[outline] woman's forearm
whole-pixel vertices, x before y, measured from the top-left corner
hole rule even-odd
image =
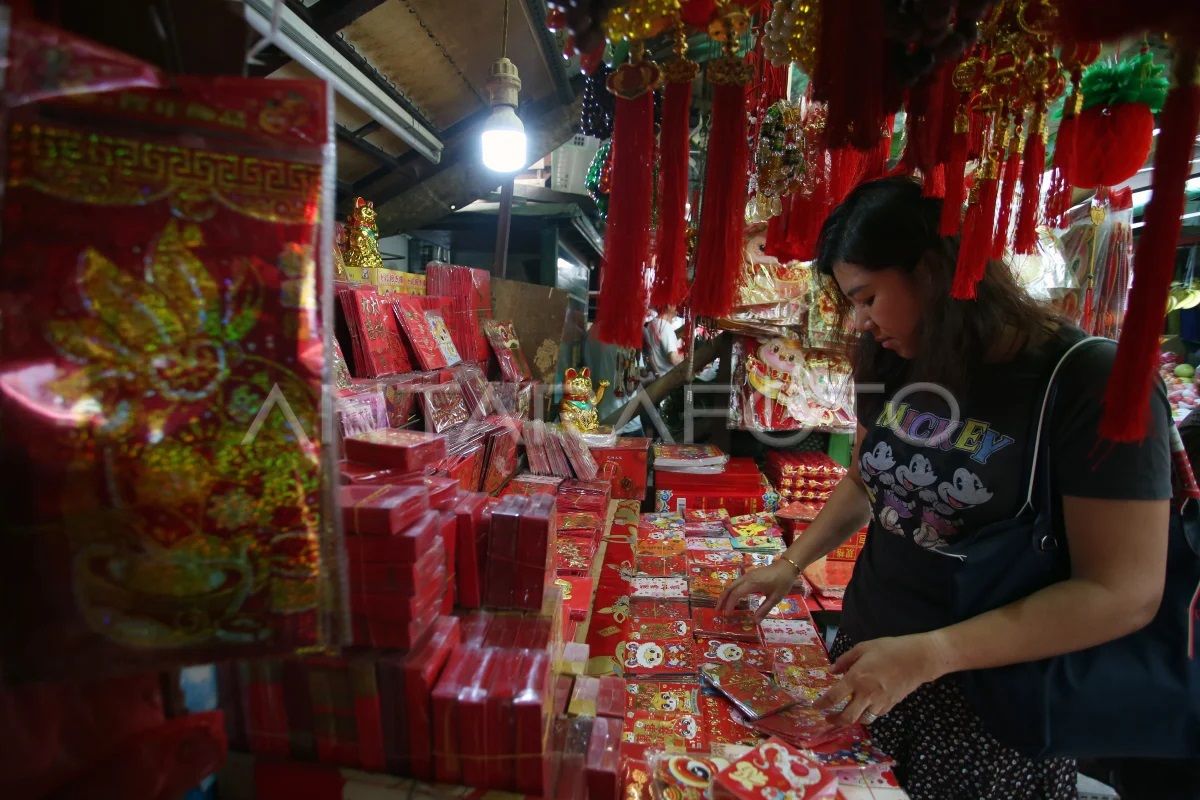
[[[852,475],[842,479],[834,489],[825,505],[816,518],[785,552],[785,556],[803,568],[830,552],[869,522],[871,515],[870,505],[864,488]]]
[[[952,672],[1001,666],[1046,658],[1102,644],[1137,630],[1147,622],[1143,614],[1132,612],[1122,595],[1101,583],[1083,578],[1072,578],[1047,587],[1023,599],[956,624],[926,634],[937,659],[938,677]]]

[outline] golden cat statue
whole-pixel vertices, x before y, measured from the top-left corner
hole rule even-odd
[[[590,368],[585,367],[581,370],[570,368],[564,373],[563,398],[560,404],[560,422],[564,425],[568,425],[582,433],[597,430],[599,423],[596,407],[600,403],[609,384],[607,380],[600,380],[598,391],[593,395]]]

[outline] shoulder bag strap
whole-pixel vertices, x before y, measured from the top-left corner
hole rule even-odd
[[[1048,411],[1054,394],[1055,384],[1060,371],[1072,353],[1084,346],[1094,342],[1111,342],[1112,340],[1101,337],[1086,337],[1070,346],[1061,356],[1050,375],[1039,411],[1035,435],[1032,460],[1026,499],[1019,514],[1034,510],[1034,495],[1039,465],[1048,475],[1049,467],[1049,443],[1043,441]],[[1049,499],[1049,480],[1044,484],[1047,488],[1045,500]],[[1047,504],[1045,511],[1050,511]]]

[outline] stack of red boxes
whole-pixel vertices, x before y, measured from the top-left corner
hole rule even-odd
[[[485,604],[494,608],[511,608],[541,610],[554,556],[555,513],[555,497],[548,495],[527,496],[515,494],[505,496],[492,507],[487,552],[487,577],[484,588]]]
[[[767,489],[764,485],[762,474],[752,458],[733,457],[726,463],[724,472],[717,474],[704,474],[659,470],[655,471],[656,511],[676,511],[699,509],[725,509],[734,516],[765,511]]]

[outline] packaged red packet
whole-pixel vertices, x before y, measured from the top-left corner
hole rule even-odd
[[[589,800],[617,800],[619,785],[620,751],[624,720],[619,718],[599,717],[594,721],[585,764]]]
[[[515,332],[514,324],[510,321],[496,320],[485,320],[483,324],[485,334],[499,363],[501,374],[506,382],[517,383],[533,378],[530,368]]]
[[[445,458],[446,454],[446,441],[443,435],[416,431],[385,428],[345,438],[345,453],[348,460],[385,468],[397,469],[406,472],[417,472]]]
[[[528,795],[543,796],[548,788],[544,766],[546,720],[552,698],[550,693],[551,667],[549,655],[544,652],[530,651],[525,654],[520,671],[520,678],[513,699],[515,753],[519,768],[515,770],[515,789]]]
[[[753,746],[758,743],[760,736],[742,711],[716,690],[709,686],[701,690],[699,702],[711,744],[716,751],[718,745]]]
[[[632,597],[686,600],[689,596],[687,579],[680,577],[666,577],[668,578],[638,576],[631,580]]]
[[[459,492],[454,505],[454,513],[456,521],[456,548],[455,567],[456,593],[458,605],[464,608],[479,608],[482,604],[482,578],[486,560],[486,529],[483,524],[483,508],[486,501],[486,495],[470,492]]]
[[[409,486],[362,486],[351,485],[338,487],[338,503],[342,511],[343,523],[347,532],[363,535],[391,536],[399,533],[413,523],[428,507],[427,493],[422,488]]]
[[[721,664],[707,663],[701,666],[701,677],[724,695],[751,720],[758,719],[796,704],[796,699],[774,684],[759,671],[740,664]]]
[[[625,682],[620,676],[606,675],[598,678],[598,682],[596,702],[596,715],[601,716],[623,718],[625,714],[627,693]]]
[[[546,495],[530,497],[520,519],[516,555],[517,576],[514,591],[514,607],[535,611],[541,609],[548,580],[552,581],[550,570],[554,543],[555,511],[555,499]]]
[[[423,370],[433,370],[440,369],[448,365],[436,338],[420,299],[413,297],[400,297],[394,303],[394,313],[411,346],[417,361]]]
[[[635,615],[631,617],[628,636],[629,640],[646,641],[664,641],[674,639],[690,639],[692,635],[692,628],[689,620],[685,619],[665,618],[650,618]]]
[[[440,532],[439,514],[435,511],[424,511],[412,525],[398,534],[390,536],[374,536],[350,535],[345,537],[347,555],[351,562],[357,561],[363,564],[379,563],[404,564],[417,562],[433,545]]]
[[[793,664],[778,667],[774,673],[778,685],[787,691],[803,703],[810,705],[816,702],[826,691],[837,683],[840,678],[829,671],[828,665],[806,666]]]
[[[686,550],[690,553],[719,552],[732,552],[733,546],[728,536],[689,536],[686,540]]]
[[[895,760],[873,745],[862,726],[856,724],[850,732],[843,736],[804,749],[804,755],[817,763],[830,772],[853,774],[868,770],[874,772],[890,768],[895,764]]]
[[[555,570],[559,575],[570,576],[585,576],[590,574],[596,550],[596,543],[591,539],[564,536],[557,539],[555,545]]]
[[[822,645],[810,643],[798,645],[766,645],[771,657],[773,671],[777,673],[787,667],[816,668],[829,667],[829,656]]]
[[[738,610],[721,612],[711,608],[697,608],[692,611],[693,625],[697,636],[706,637],[715,637],[720,639],[742,641],[757,645],[761,644],[762,640],[758,624],[752,612]]]
[[[392,482],[399,485],[423,486],[429,494],[429,508],[440,511],[451,510],[460,487],[457,481],[452,478],[433,475],[416,475],[396,479]]]
[[[626,710],[631,712],[641,710],[662,713],[685,713],[695,715],[700,714],[699,696],[700,686],[696,683],[645,681],[641,680],[626,683]]]
[[[554,582],[563,590],[564,611],[570,619],[581,621],[585,619],[591,606],[593,581],[592,577],[565,576],[561,575]]]
[[[427,432],[440,434],[467,422],[470,416],[459,384],[453,383],[420,389],[419,394],[425,428]]]
[[[776,619],[769,617],[760,624],[764,640],[769,644],[821,644],[821,638],[812,622],[808,619]]]
[[[777,739],[770,739],[731,764],[717,776],[714,787],[714,798],[736,798],[740,800],[759,800],[763,797],[786,797],[798,800],[814,800],[837,797],[837,778],[834,773],[824,769],[802,752]]]
[[[769,671],[771,667],[770,657],[764,648],[749,642],[706,637],[696,639],[696,658],[701,664],[712,662],[719,664],[741,665],[761,671]]]
[[[708,800],[711,786],[716,777],[728,764],[728,760],[707,754],[690,753],[685,755],[662,753],[650,754],[650,766],[652,777],[652,797],[656,800]]]
[[[701,567],[731,569],[741,570],[744,563],[743,554],[736,552],[731,549],[727,551],[709,551],[705,552],[693,551],[688,551],[688,558],[689,570],[695,567]]]
[[[431,693],[453,649],[458,646],[462,634],[458,618],[443,616],[434,622],[428,635],[407,655],[384,654],[379,656],[376,665],[382,716],[382,727],[387,767],[392,773],[412,775],[428,781],[433,776],[431,741],[432,736]]]
[[[483,786],[487,776],[485,765],[486,744],[489,734],[487,728],[488,689],[493,671],[500,666],[500,655],[506,652],[492,648],[469,651],[469,666],[465,667],[464,675],[458,695],[453,723],[457,729],[452,736],[457,745],[458,760],[461,765],[462,783],[474,786]]]
[[[421,594],[433,584],[444,582],[447,576],[445,565],[445,552],[441,542],[435,542],[414,564],[396,563],[365,563],[356,559],[348,559],[350,591],[377,591],[406,593],[410,595]]]
[[[640,575],[652,577],[666,577],[681,576],[686,574],[688,566],[687,556],[682,553],[671,555],[658,555],[642,553],[636,553],[635,558],[635,568]]]
[[[811,615],[804,597],[800,595],[787,595],[777,605],[768,612],[768,617],[788,620],[795,619],[810,619]],[[750,609],[755,612],[765,599],[761,596],[755,596],[749,604]]]
[[[690,637],[673,637],[668,638],[629,640],[618,650],[621,669],[626,678],[662,675],[684,675],[695,674],[696,664],[693,652],[693,643]]]
[[[649,711],[638,710],[627,713],[622,738],[625,743],[643,748],[654,747],[673,753],[696,752],[705,752],[708,748],[708,740],[700,717],[692,714],[676,713],[666,714]]]
[[[648,618],[659,618],[688,621],[691,617],[690,609],[687,601],[657,598],[633,598],[629,600],[628,611],[629,617]]]
[[[822,744],[846,735],[852,731],[852,727],[833,724],[825,713],[810,706],[796,705],[753,722],[754,728],[767,736],[775,736],[798,748],[806,748]]]
[[[448,662],[431,694],[433,775],[436,782],[458,784],[462,783],[462,768],[459,756],[458,727],[456,722],[458,696],[465,683],[469,680],[481,649],[461,646],[453,651]]]
[[[485,717],[481,755],[478,759],[480,782],[470,784],[479,788],[497,790],[511,790],[515,784],[515,769],[518,765],[514,750],[514,736],[515,726],[513,701],[521,680],[521,669],[525,659],[524,652],[517,650],[499,650],[496,655],[495,662],[486,691]],[[470,757],[464,755],[464,764],[470,764]],[[464,768],[464,778],[473,771]]]
[[[485,583],[485,604],[497,608],[512,608],[516,591],[517,551],[521,515],[528,506],[529,499],[520,495],[505,496],[492,510],[487,553],[487,577]]]

